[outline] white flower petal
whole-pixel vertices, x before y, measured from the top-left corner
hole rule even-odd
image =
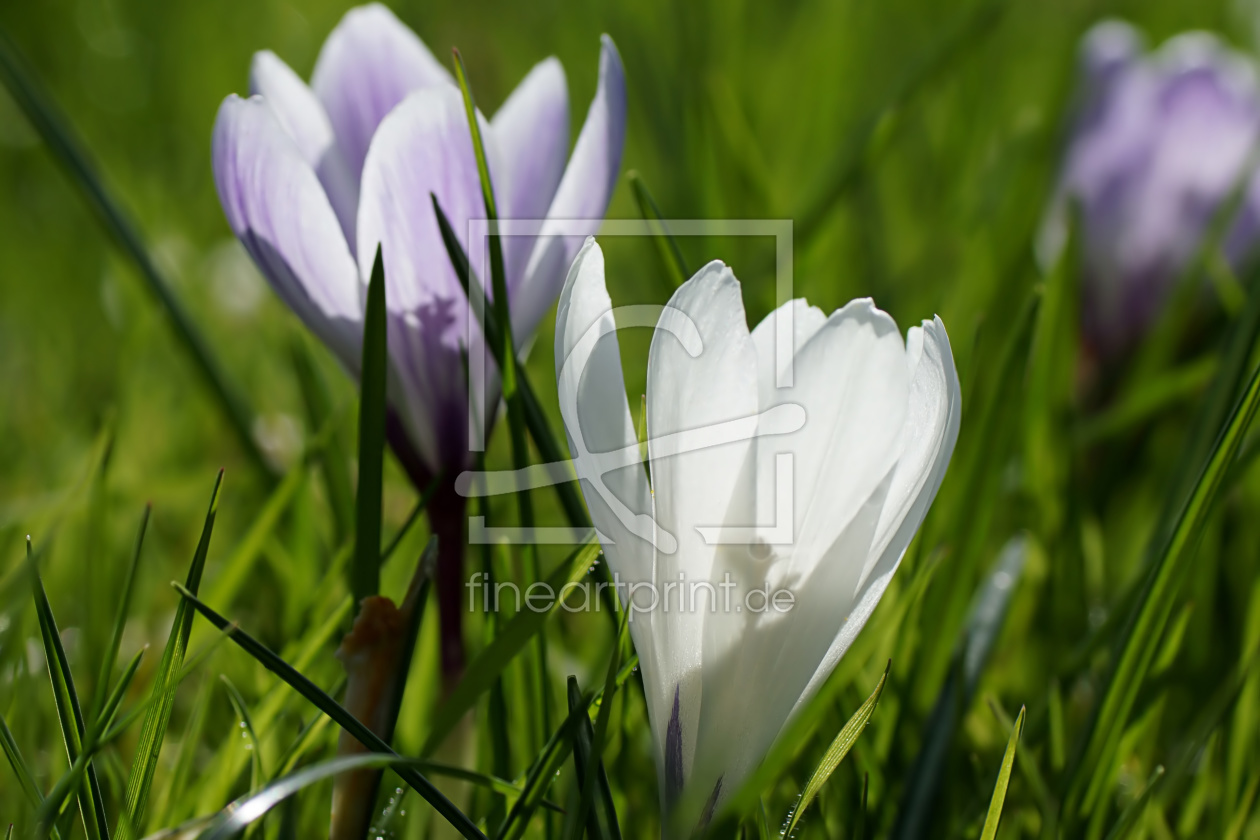
[[[903,438],[903,454],[892,479],[868,559],[858,585],[857,602],[797,704],[797,709],[816,691],[854,641],[884,593],[909,544],[922,523],[944,478],[957,438],[961,416],[961,393],[948,338],[943,323],[937,318],[911,330],[908,346],[921,348],[910,387],[909,406]]]
[[[731,440],[729,421],[747,421],[757,415],[756,351],[747,329],[739,284],[727,266],[713,261],[677,290],[661,317],[650,347],[647,382],[648,434],[652,484],[658,529],[658,551],[654,578],[663,599],[663,584],[681,579],[684,583],[710,580],[719,552],[742,551],[742,546],[708,545],[698,529],[751,526],[754,500],[752,446],[756,420],[746,425],[744,439]],[[662,784],[667,803],[675,798],[669,782],[689,775],[696,747],[702,669],[711,652],[703,647],[705,614],[713,595],[702,592],[684,609],[661,610],[653,615],[653,655],[657,665],[650,700],[659,753],[671,755]],[[661,719],[663,710],[678,706],[674,743]],[[667,552],[666,534],[677,544],[676,552]]]
[[[790,301],[771,312],[752,330],[752,337],[757,350],[760,403],[764,409],[775,403],[778,373],[787,365],[801,348],[823,325],[828,320],[820,308],[809,305],[805,299],[799,298]],[[793,333],[790,349],[780,357],[777,335],[780,321],[790,319]]]
[[[801,347],[794,360],[794,387],[774,390],[773,404],[795,403],[804,408],[807,418],[803,428],[790,435],[760,437],[758,441],[758,511],[763,517],[778,509],[776,454],[793,453],[793,531],[789,562],[783,563],[783,574],[795,577],[808,576],[810,563],[817,563],[896,464],[901,451],[902,427],[906,416],[909,380],[904,343],[894,321],[867,299],[859,299],[832,314]],[[847,560],[861,567],[866,559],[864,554]]]
[[[650,490],[640,456],[635,425],[626,397],[612,305],[605,286],[603,253],[591,237],[575,259],[559,301],[556,325],[555,354],[558,398],[571,452],[595,526],[600,536],[610,568],[626,581],[650,581],[652,565]],[[635,531],[646,526],[648,539]]]

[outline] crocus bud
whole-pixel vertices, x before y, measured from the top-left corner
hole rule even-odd
[[[1159,315],[1177,281],[1190,264],[1211,221],[1237,187],[1244,191],[1242,206],[1228,222],[1223,243],[1225,258],[1237,269],[1255,245],[1260,197],[1252,155],[1260,130],[1260,91],[1251,64],[1207,33],[1186,33],[1172,38],[1158,50],[1147,54],[1135,29],[1115,21],[1098,24],[1084,38],[1081,51],[1078,102],[1057,190],[1038,245],[1044,263],[1053,263],[1064,247],[1073,206],[1077,214],[1082,283],[1082,329],[1088,348],[1099,357],[1113,357],[1130,348]]]

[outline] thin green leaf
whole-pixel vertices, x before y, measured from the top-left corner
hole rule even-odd
[[[467,782],[514,799],[522,795],[523,790],[521,786],[497,777],[442,763],[422,759],[415,761],[415,767],[432,775],[451,778]],[[549,800],[540,800],[540,806],[557,813],[564,812],[559,805]]]
[[[274,487],[244,536],[236,545],[227,560],[223,562],[208,589],[207,597],[218,603],[231,603],[247,579],[267,541],[292,503],[306,476],[306,466],[300,463],[291,468],[281,481]]]
[[[270,784],[262,790],[236,800],[223,809],[219,818],[199,835],[199,840],[230,840],[283,801],[301,790],[325,779],[356,769],[392,767],[400,771],[413,767],[419,762],[398,755],[369,753],[334,758],[303,769]]]
[[[46,595],[29,537],[27,541],[27,562],[31,576],[37,614],[58,716],[69,762],[72,766],[84,750],[84,742],[87,732],[67,656],[61,641],[59,630]],[[86,764],[86,789],[80,792],[80,809],[86,835],[91,840],[108,840],[109,836],[104,800],[95,769],[90,762]]]
[[[526,773],[521,796],[513,806],[502,826],[495,836],[496,840],[518,840],[524,833],[534,812],[542,803],[543,795],[567,757],[572,745],[572,732],[583,716],[589,716],[589,704],[603,702],[603,688],[590,700],[583,698],[548,739]],[[615,689],[620,689],[639,665],[637,656],[632,656],[621,669],[615,681]]]
[[[1009,739],[981,834],[981,840],[995,840],[1016,754],[1018,742],[1023,729],[1026,713],[1025,707],[1021,706]]]
[[[38,807],[44,798],[34,780],[33,775],[21,754],[20,750],[4,717],[0,714],[0,745],[20,785],[28,800],[33,807]]]
[[[386,296],[382,252],[378,245],[367,293],[362,361],[359,430],[359,464],[355,524],[355,553],[350,572],[350,583],[356,611],[363,599],[379,593],[380,573],[383,472],[386,412],[387,344]]]
[[[1059,804],[1042,773],[1035,757],[1026,750],[1017,752],[1017,761],[1022,773],[1038,800],[1042,815],[1043,824],[1049,836],[1056,836],[1057,832]],[[1005,731],[1013,728],[1014,722],[996,697],[989,696],[988,703],[995,717]]]
[[[582,827],[586,825],[593,840],[620,840],[620,832],[607,775],[602,758],[622,648],[622,636],[627,625],[628,613],[623,615],[619,634],[615,638],[596,724],[592,732],[589,717],[579,721],[574,733],[574,755],[581,796],[574,824],[575,832],[572,840],[578,840]],[[581,694],[575,677],[569,677],[568,689],[570,711],[579,705]]]
[[[533,390],[525,370],[521,367],[517,381],[527,426],[542,459],[549,464],[562,464],[567,462]],[[442,209],[435,195],[430,194],[444,244],[453,267],[467,298],[485,300],[485,294],[479,279],[471,273],[467,257],[448,218]],[[590,528],[590,522],[575,488],[576,475],[568,482],[555,483],[554,488],[571,527],[581,530]],[[496,364],[501,370],[504,363],[501,355],[503,344],[494,310],[485,310],[483,315],[486,343],[491,350]]]
[[[120,817],[119,837],[123,840],[132,840],[142,830],[147,802],[174,703],[175,691],[191,633],[193,614],[182,599],[176,608],[175,617],[155,680],[135,756],[127,781],[124,807]],[[215,521],[223,473],[221,469],[216,478],[202,532],[186,580],[186,590],[195,593],[199,590]]]
[[[510,436],[513,467],[518,471],[526,470],[530,464],[524,407],[518,383],[520,377],[510,311],[501,236],[492,227],[499,219],[475,102],[459,50],[453,50],[456,77],[462,93],[479,175],[486,218],[492,226],[489,238],[491,288],[493,292],[492,304],[498,325],[500,351],[495,356],[501,360],[501,384]],[[534,636],[536,669],[535,680],[537,710],[532,717],[540,722],[542,733],[551,727],[551,697],[548,660],[548,649],[545,631]],[[523,487],[515,493],[520,526],[528,532],[535,525],[531,492]],[[527,541],[519,547],[528,579],[538,581],[540,574],[535,546]]]
[[[242,734],[247,741],[245,748],[249,754],[251,771],[250,790],[257,790],[262,783],[265,774],[262,763],[261,748],[261,743],[254,728],[247,705],[243,697],[226,675],[220,675],[220,680],[224,686],[230,702],[239,720]]]
[[[784,836],[791,837],[799,823],[801,816],[853,746],[873,715],[891,670],[890,660],[883,674],[873,692],[842,728],[825,753],[807,782],[797,803],[787,817]]]
[[[105,701],[100,716],[93,723],[83,741],[83,748],[68,770],[57,782],[37,810],[36,823],[44,829],[49,828],[60,812],[67,797],[81,786],[84,776],[95,766],[89,762],[101,748],[110,742],[112,738],[101,738],[100,734],[111,722],[129,685],[138,669],[144,651],[143,649],[134,656],[121,677],[118,684]]]
[[[267,476],[275,473],[253,437],[253,416],[235,383],[230,380],[204,337],[151,256],[135,224],[107,188],[87,153],[51,97],[38,83],[6,33],[0,29],[0,76],[12,96],[57,162],[77,187],[105,232],[120,250],[134,265],[166,313],[178,341],[190,355],[197,369],[219,403],[244,451]]]
[[[353,533],[354,497],[349,469],[350,446],[346,443],[343,424],[339,422],[327,384],[314,359],[307,334],[295,334],[292,344],[293,366],[306,408],[311,429],[318,430],[334,425],[326,445],[318,452],[322,476],[333,518],[334,543],[339,545],[348,541]]]
[[[267,669],[273,672],[372,752],[398,757],[388,745],[321,689],[272,651],[198,599],[189,589],[178,584],[172,584],[183,596],[185,601]],[[405,767],[398,767],[398,774],[466,838],[484,840],[484,836],[469,819],[419,773]]]
[[[95,725],[103,732],[108,731],[127,692],[137,673],[143,657],[147,650],[147,646],[135,653],[110,693],[105,699]]]
[[[1223,481],[1260,404],[1260,368],[1257,368],[1208,456],[1192,492],[1177,517],[1168,538],[1147,575],[1119,640],[1117,660],[1104,684],[1104,692],[1075,763],[1066,803],[1066,813],[1070,819],[1091,810],[1111,776],[1119,743],[1135,701],[1159,647],[1166,626],[1189,569],[1207,519],[1219,496]]]
[[[642,176],[632,169],[627,176],[642,217],[650,226],[663,264],[672,281],[674,287],[681,286],[691,275],[677,241],[672,235],[665,224],[660,210]]]
[[[546,621],[559,605],[558,597],[544,613],[526,608],[517,613],[502,629],[491,644],[485,648],[469,666],[463,678],[433,715],[430,733],[421,752],[421,756],[431,756],[458,722],[490,687],[507,666],[542,629]],[[566,583],[578,580],[584,575],[598,555],[599,543],[591,542],[576,549],[545,581],[552,592],[559,592]]]
[[[1156,766],[1142,793],[1128,804],[1122,812],[1117,822],[1106,836],[1106,840],[1121,840],[1129,834],[1145,811],[1153,795],[1159,787],[1164,777],[1165,771],[1162,766]]]
[[[142,517],[131,561],[127,571],[110,639],[98,678],[95,695],[91,708],[90,718],[94,723],[100,719],[105,702],[113,669],[116,664],[128,615],[144,539],[151,512],[151,505],[146,504]]]

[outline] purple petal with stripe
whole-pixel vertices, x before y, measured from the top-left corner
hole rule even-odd
[[[598,88],[555,196],[547,212],[548,220],[517,285],[510,289],[514,335],[523,338],[532,334],[539,321],[556,300],[570,265],[586,237],[597,233],[618,180],[625,135],[627,99],[623,66],[618,52],[611,38],[606,35],[602,39]],[[557,220],[569,222],[562,234],[553,222]]]
[[[246,101],[232,94],[221,105],[213,131],[212,164],[220,200],[229,224],[279,296],[330,347],[350,370],[357,373],[361,348],[362,292],[358,272],[332,207],[316,175],[269,105],[257,96]]]
[[[453,84],[450,75],[418,37],[385,6],[375,3],[349,10],[324,43],[314,69],[311,86],[326,110],[352,175],[358,180],[373,136],[384,117],[411,92],[430,86]]]

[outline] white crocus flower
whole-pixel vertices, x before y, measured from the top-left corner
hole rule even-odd
[[[939,318],[910,329],[904,341],[894,321],[867,299],[854,300],[828,317],[799,299],[789,303],[748,332],[739,283],[725,264],[711,262],[677,290],[657,322],[648,360],[646,407],[651,486],[640,459],[634,422],[627,403],[602,250],[589,238],[570,269],[558,307],[555,350],[560,406],[587,503],[623,600],[631,605],[631,634],[643,668],[667,836],[685,836],[714,813],[758,764],[792,715],[817,691],[873,612],[940,485],[957,438],[961,397],[948,338]],[[791,340],[776,340],[776,327],[790,328]],[[642,313],[630,311],[621,320],[643,322]]]

